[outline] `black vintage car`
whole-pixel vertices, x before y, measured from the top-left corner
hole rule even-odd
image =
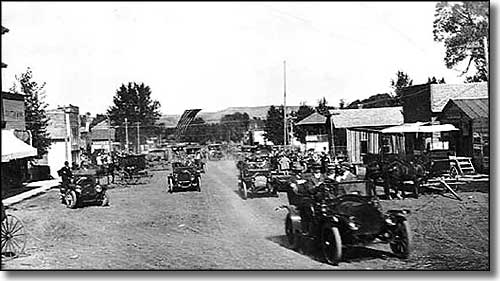
[[[60,193],[61,203],[65,204],[69,208],[73,209],[86,203],[100,204],[98,205],[105,206],[109,205],[109,198],[105,191],[107,190],[106,185],[100,184],[96,170],[90,169],[91,170],[80,171],[74,174],[74,176],[66,183],[62,183],[60,186]]]
[[[290,189],[288,195],[290,206],[285,206],[289,212],[285,219],[285,231],[289,245],[294,249],[299,248],[303,239],[308,239],[313,241],[315,245],[319,245],[323,256],[326,262],[332,264],[338,264],[342,257],[342,246],[366,245],[377,240],[389,244],[392,251],[401,258],[407,258],[410,254],[410,229],[406,218],[407,210],[391,210],[383,212],[374,191],[373,183],[365,180],[352,180],[350,181],[338,182],[334,181],[322,183],[319,192],[313,197],[299,195]],[[309,220],[304,219],[303,208],[310,208]],[[302,179],[298,179],[292,185],[308,184]]]
[[[168,185],[168,192],[172,193],[172,192],[180,190],[195,190],[201,192],[201,186],[202,182],[200,173],[195,165],[184,162],[172,162],[172,173],[167,177]]]
[[[277,196],[277,190],[271,185],[270,180],[271,171],[267,159],[263,158],[256,157],[256,158],[249,159],[239,165],[240,170],[239,179],[239,190],[243,199],[257,195],[268,195]]]

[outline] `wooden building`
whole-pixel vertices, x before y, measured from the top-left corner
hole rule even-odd
[[[451,99],[444,107],[438,119],[442,123],[447,123],[452,124],[460,130],[452,133],[449,138],[450,149],[456,152],[456,156],[461,156],[472,157],[473,164],[476,170],[484,172],[489,169],[489,98],[461,98],[457,99]]]
[[[298,123],[297,126],[305,126],[307,134],[306,139],[306,148],[313,148],[317,151],[328,149],[332,155],[352,163],[362,163],[365,157],[370,154],[379,154],[383,146],[390,146],[389,150],[394,153],[400,153],[404,148],[402,144],[404,140],[402,136],[389,136],[385,139],[380,132],[380,130],[391,126],[399,125],[403,123],[402,107],[382,107],[379,108],[339,109],[333,110],[329,110],[329,116],[324,116],[315,112]]]

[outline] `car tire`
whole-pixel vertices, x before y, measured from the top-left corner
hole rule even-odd
[[[173,193],[173,183],[171,178],[169,176],[168,181],[168,185],[167,190],[169,193]]]
[[[75,191],[71,190],[65,194],[65,203],[67,208],[71,208],[72,209],[76,208],[77,204],[77,196]]]
[[[390,241],[390,247],[394,254],[395,254],[400,258],[405,259],[410,256],[411,248],[411,235],[409,223],[408,221],[402,221],[398,222],[393,231],[393,238],[391,243]]]
[[[241,184],[241,188],[242,194],[241,194],[243,199],[246,200],[248,197],[248,192],[246,183],[242,180]]]
[[[103,194],[103,198],[101,202],[101,206],[106,207],[104,206],[109,206],[109,196],[107,194]]]
[[[293,226],[292,221],[290,217],[290,214],[288,214],[285,221],[285,232],[287,239],[288,244],[291,249],[296,251],[299,247],[299,241],[300,237],[298,233],[293,229]]]
[[[321,248],[323,256],[326,262],[333,265],[338,265],[338,263],[341,259],[342,255],[342,243],[340,233],[337,227],[327,223],[323,225],[321,233]]]
[[[197,191],[200,192],[201,192],[201,187],[202,183],[201,176],[198,176],[198,180]]]

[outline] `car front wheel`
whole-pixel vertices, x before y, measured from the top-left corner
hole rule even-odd
[[[65,202],[67,207],[72,209],[76,208],[77,202],[77,196],[75,191],[70,191],[66,193],[65,198]]]
[[[390,247],[393,252],[401,258],[405,259],[409,257],[410,253],[410,248],[411,240],[410,229],[408,221],[402,221],[397,224],[393,232],[393,239],[390,243]]]
[[[332,225],[327,223],[328,224],[323,225],[321,233],[321,247],[323,256],[328,264],[337,265],[340,260],[342,256],[342,246],[341,237],[338,228]]]

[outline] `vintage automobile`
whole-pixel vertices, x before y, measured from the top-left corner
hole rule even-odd
[[[209,144],[208,147],[208,159],[212,161],[216,161],[221,160],[224,158],[224,155],[222,151],[222,144]]]
[[[201,185],[202,183],[201,176],[196,166],[187,164],[184,162],[177,161],[172,163],[172,173],[167,177],[168,187],[168,192],[172,193],[172,192],[180,190],[195,190],[201,193]]]
[[[99,178],[95,170],[91,169],[92,170],[77,171],[68,183],[62,183],[60,186],[60,193],[61,203],[65,204],[69,208],[73,209],[86,203],[91,203],[98,204],[102,206],[106,206],[109,205],[109,198],[106,192],[107,187],[99,182]]]
[[[406,216],[409,212],[408,210],[390,210],[384,213],[375,194],[374,186],[372,182],[365,180],[354,180],[339,182],[333,181],[321,183],[318,193],[314,197],[299,195],[292,190],[287,193],[290,206],[281,206],[288,209],[288,213],[285,219],[285,231],[289,245],[294,249],[298,249],[305,238],[320,246],[322,255],[327,263],[335,265],[342,259],[342,246],[366,245],[373,242],[377,239],[381,242],[389,244],[392,251],[401,258],[407,258],[410,254],[410,230]],[[307,184],[304,179],[298,179],[293,185]],[[307,221],[303,212],[309,208],[310,219]]]
[[[187,158],[192,160],[197,169],[199,173],[205,173],[206,169],[205,163],[202,156],[202,147],[198,145],[191,145],[185,147],[186,156]]]
[[[278,196],[277,191],[270,183],[270,174],[271,172],[269,166],[265,158],[257,158],[245,162],[240,165],[239,186],[239,190],[243,199],[247,199],[256,195],[264,195],[266,194],[274,196]]]
[[[118,164],[119,172],[123,180],[128,184],[134,184],[138,183],[140,179],[150,179],[152,176],[152,174],[149,174],[147,170],[147,163],[145,154],[128,154],[130,155],[125,155],[119,158]]]

